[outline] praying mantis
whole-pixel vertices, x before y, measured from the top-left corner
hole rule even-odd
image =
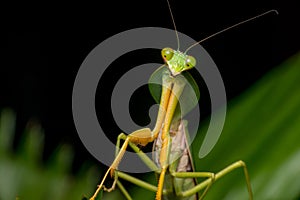
[[[162,49],[161,53],[164,64],[151,75],[150,79],[161,78],[161,92],[159,102],[159,108],[155,125],[153,129],[145,128],[137,130],[127,135],[122,132],[118,137],[116,145],[115,159],[108,169],[94,194],[89,200],[95,200],[98,194],[102,189],[109,192],[114,190],[117,185],[127,199],[131,200],[132,198],[120,181],[119,178],[129,181],[139,186],[156,193],[156,200],[168,199],[191,200],[203,199],[215,181],[219,180],[220,178],[238,168],[243,170],[247,188],[249,195],[249,199],[252,200],[253,196],[249,175],[246,165],[243,161],[237,161],[216,173],[208,172],[198,172],[194,170],[193,162],[189,148],[187,122],[183,117],[186,113],[182,109],[185,105],[180,104],[179,98],[189,98],[184,96],[184,91],[188,84],[193,85],[188,89],[193,89],[196,93],[200,93],[196,83],[188,71],[196,66],[197,62],[195,58],[187,53],[191,48],[210,38],[230,29],[271,12],[278,12],[275,10],[271,10],[262,14],[236,24],[220,31],[192,45],[182,53],[179,49],[179,39],[169,2],[167,0],[173,22],[178,44],[178,51],[168,47]],[[118,166],[122,159],[128,146],[132,148],[151,170],[158,174],[158,182],[157,186],[143,181],[117,170]],[[149,143],[153,143],[153,161],[141,151],[141,147],[148,145]],[[114,182],[110,188],[106,188],[104,182],[109,175],[114,178]],[[197,182],[197,178],[204,178],[205,180],[199,183]],[[189,105],[190,108],[197,105]]]

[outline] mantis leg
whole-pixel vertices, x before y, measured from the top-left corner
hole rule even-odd
[[[118,179],[117,184],[119,188],[126,198],[128,200],[132,200],[132,199],[128,192],[119,180]]]
[[[172,172],[171,175],[177,178],[208,178],[208,180],[212,180],[205,186],[205,189],[201,195],[199,199],[199,200],[203,199],[206,194],[211,186],[215,180],[215,174],[210,172]],[[199,192],[202,188],[200,190],[190,194],[186,194],[187,191],[184,191],[180,190],[176,191],[176,194],[179,196],[184,196],[182,197],[190,196],[198,192]]]
[[[157,138],[158,134],[161,129],[163,122],[166,124],[164,125],[169,127],[172,120],[172,118],[177,102],[178,101],[171,101],[173,106],[170,106],[169,99],[171,95],[171,90],[173,83],[169,78],[163,78],[162,94],[161,95],[160,106],[155,127],[152,132],[149,128],[146,128],[135,131],[127,136],[122,133],[119,137],[125,140],[121,148],[117,147],[116,152],[117,156],[105,174],[95,193],[89,200],[94,200],[100,191],[103,186],[105,180],[109,173],[113,175],[119,164],[125,152],[128,145],[139,145],[144,146],[153,141]],[[167,126],[165,119],[166,111],[171,109],[172,111],[168,114],[169,116],[167,122]],[[147,162],[145,163],[151,163],[145,156],[140,157]],[[163,181],[160,181],[159,191],[162,192],[162,187]],[[164,163],[164,167],[161,174],[165,173],[166,166]],[[112,190],[117,182],[117,178],[116,178],[113,185]],[[163,77],[170,77],[168,73]],[[152,169],[154,162],[153,164],[149,164]],[[119,141],[117,145],[120,146],[120,139]],[[161,175],[160,179],[163,179],[163,176]],[[164,129],[168,131],[166,127]],[[172,97],[175,99],[177,98]],[[165,149],[168,147],[164,148]],[[144,154],[139,154],[142,155]],[[106,189],[109,190],[111,189]]]
[[[156,192],[157,191],[157,187],[151,184],[122,172],[116,170],[114,174],[114,182],[112,188],[106,189],[105,190],[110,192],[114,189],[115,185],[117,185],[121,191],[128,200],[132,200],[131,196],[129,194],[118,179],[119,178],[121,178],[134,184],[150,191]],[[149,168],[156,172],[159,172],[159,170],[155,163],[136,145],[133,143],[129,143],[129,145],[137,154]],[[118,138],[116,150],[116,155],[120,154],[119,153],[120,141],[122,140],[126,140],[126,135],[122,133],[118,136]]]
[[[243,161],[240,160],[228,166],[211,177],[200,183],[191,189],[182,192],[180,195],[184,197],[190,196],[200,191],[205,188],[206,188],[199,200],[203,199],[208,189],[213,182],[219,179],[225,175],[238,168],[243,168],[244,173],[250,200],[253,200],[253,195],[248,171],[246,165]],[[201,172],[175,172],[171,174],[179,178],[194,178],[199,177],[199,175],[202,175]],[[200,177],[204,177],[202,176],[200,176]]]
[[[116,170],[126,150],[129,143],[138,144],[144,146],[148,144],[150,142],[154,140],[150,129],[149,128],[146,128],[135,131],[127,136],[121,133],[119,137],[118,138],[117,150],[116,151],[117,155],[115,159],[105,174],[102,180],[93,196],[89,199],[91,200],[95,200],[95,199],[103,186],[105,180],[109,173],[110,173],[112,177],[114,174],[115,168]],[[124,142],[121,148],[119,150],[120,142],[119,138],[121,139],[124,138]],[[106,189],[109,190],[113,190],[117,182],[117,178],[116,178],[112,187],[112,189]]]
[[[160,105],[159,112],[158,112],[156,124],[152,132],[151,132],[149,128],[146,128],[138,130],[132,133],[127,136],[123,134],[120,134],[120,138],[125,140],[120,150],[119,151],[119,147],[117,147],[116,152],[117,155],[111,166],[109,168],[105,174],[95,193],[94,194],[90,199],[90,200],[94,200],[100,191],[103,186],[105,180],[109,173],[110,171],[111,175],[113,175],[115,170],[119,164],[125,152],[128,145],[131,144],[144,146],[148,144],[149,142],[153,142],[157,137],[159,132],[161,129],[163,121],[164,121],[165,115],[169,101],[168,102],[171,91],[170,89],[172,84],[172,82],[171,81],[167,81],[164,78],[163,83]],[[120,146],[120,140],[118,140],[118,144],[116,145]],[[143,160],[146,157],[142,156]],[[147,163],[151,163],[149,162],[147,161]],[[151,166],[153,166],[152,163]]]
[[[136,185],[144,188],[150,191],[154,191],[154,193],[157,189],[157,187],[146,182],[129,175],[125,173],[119,171],[115,171],[115,176],[119,177],[132,183]],[[120,180],[115,179],[116,184],[127,200],[132,200],[132,198],[126,189],[123,185]]]
[[[158,172],[159,170],[155,163],[135,144],[130,142],[128,144],[147,166],[152,170]],[[118,137],[118,139],[116,145],[116,157],[119,155],[120,151],[120,146],[121,140],[122,140],[126,141],[127,137],[125,134],[121,133]],[[114,181],[111,187],[112,188],[105,188],[105,186],[103,186],[104,190],[108,192],[110,192],[113,190],[114,190],[118,180],[118,175],[120,172],[117,173],[117,171],[113,174],[112,174],[114,177]],[[111,171],[115,172],[113,170],[113,169]]]
[[[171,142],[171,140],[169,132],[170,128],[173,118],[174,114],[178,101],[179,98],[184,88],[185,84],[181,77],[177,77],[172,83],[172,90],[169,97],[168,96],[168,101],[167,108],[164,121],[164,126],[163,126],[161,138],[162,142],[162,146],[159,159],[160,165],[162,169],[160,174],[156,196],[156,200],[161,200],[163,192],[163,187],[164,181],[166,174],[167,169],[169,165],[169,157],[170,151],[169,153]],[[163,81],[168,82],[168,76],[164,76],[166,77],[163,77]]]
[[[118,177],[119,177],[138,186],[139,186],[150,191],[156,192],[157,191],[157,187],[149,183],[134,177],[125,173],[120,171],[116,171],[117,175],[118,173]]]

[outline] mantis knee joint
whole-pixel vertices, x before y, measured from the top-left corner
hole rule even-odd
[[[125,140],[126,138],[128,136],[123,133],[120,133],[118,136],[118,140],[122,140],[120,139]]]
[[[240,160],[236,162],[238,163],[237,164],[242,167],[246,167],[246,163],[244,161]]]
[[[211,182],[213,182],[215,181],[215,173],[211,173],[211,178],[210,176]]]

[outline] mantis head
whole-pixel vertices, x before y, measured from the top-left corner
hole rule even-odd
[[[161,52],[163,58],[166,64],[171,72],[173,76],[175,76],[186,70],[193,68],[196,64],[196,59],[193,57],[179,51],[174,50],[171,48],[163,48]]]

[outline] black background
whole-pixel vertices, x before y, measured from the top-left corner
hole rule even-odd
[[[86,150],[77,135],[72,116],[72,90],[77,71],[84,59],[92,49],[104,40],[113,35],[132,28],[152,26],[174,29],[172,23],[166,0],[156,1],[107,1],[96,4],[86,2],[65,4],[58,3],[44,4],[8,5],[4,7],[7,12],[2,13],[1,55],[0,82],[0,108],[11,107],[17,114],[17,137],[15,144],[19,143],[19,138],[28,120],[34,118],[39,120],[46,133],[45,141],[46,149],[44,155],[46,160],[58,143],[66,142],[74,145],[76,151],[74,170],[84,161],[88,159],[97,162]],[[279,15],[271,14],[248,23],[206,41],[202,45],[215,61],[222,75],[229,100],[237,96],[268,71],[281,63],[299,50],[299,12],[296,5],[296,1],[239,1],[194,1],[190,0],[180,1],[170,1],[178,30],[197,40],[201,39],[231,25],[259,14],[271,9],[278,9]],[[127,62],[126,66],[134,66],[135,63],[160,62],[160,52],[148,50],[129,56],[118,62]],[[102,101],[100,93],[109,98],[109,88],[102,85],[98,88],[96,105],[98,113],[103,103],[105,108],[110,106],[109,101]],[[113,86],[109,81],[119,73],[118,69],[114,69],[104,78],[108,86]],[[110,131],[118,135],[119,129],[108,119],[106,126],[111,127]]]

